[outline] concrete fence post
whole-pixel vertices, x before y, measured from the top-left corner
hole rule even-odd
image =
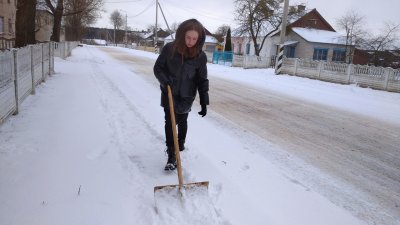
[[[297,74],[297,72],[299,60],[298,58],[295,58],[294,69],[294,74],[292,75],[296,76]]]
[[[19,112],[19,102],[18,81],[18,64],[17,49],[13,49],[13,68],[14,82],[15,94],[15,98],[16,108],[13,114],[13,115],[17,115]]]
[[[391,68],[385,68],[384,74],[385,78],[384,83],[384,90],[387,90],[388,85],[389,81],[390,74],[394,74],[394,70]]]
[[[44,65],[44,44],[40,44],[41,46],[41,60],[42,76],[42,81],[45,82],[46,82],[45,66]]]
[[[50,53],[49,59],[51,63],[49,63],[50,68],[49,73],[50,75],[54,74],[55,70],[54,72],[54,56],[55,46],[54,42],[50,42],[50,48],[49,55]]]
[[[319,61],[318,66],[318,73],[317,76],[319,81],[320,79],[321,73],[323,65],[323,63],[326,63],[322,61]]]
[[[346,71],[347,77],[347,84],[351,84],[351,76],[353,65],[354,64],[348,64]]]
[[[33,45],[31,45],[29,46],[30,50],[31,64],[31,73],[32,85],[32,89],[31,94],[34,95],[36,93],[35,88],[35,84],[34,69],[34,56]]]

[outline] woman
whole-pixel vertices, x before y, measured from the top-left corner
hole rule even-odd
[[[209,91],[209,82],[207,78],[207,58],[205,54],[202,50],[205,40],[205,30],[201,23],[195,19],[189,19],[180,24],[177,30],[175,40],[171,43],[166,44],[163,48],[154,66],[154,73],[160,84],[161,94],[161,106],[164,107],[165,127],[165,132],[168,160],[164,170],[174,170],[176,167],[176,162],[172,129],[171,120],[168,103],[167,85],[171,86],[173,96],[176,121],[178,128],[178,138],[180,151],[185,150],[184,146],[187,132],[187,119],[197,92],[199,92],[201,111],[198,113],[203,117],[206,115],[209,102],[208,89]]]

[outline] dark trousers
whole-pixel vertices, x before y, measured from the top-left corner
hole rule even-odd
[[[175,118],[178,129],[178,140],[180,145],[181,145],[185,142],[187,131],[187,123],[188,113],[182,114],[176,114],[175,112]],[[168,107],[164,107],[165,119],[165,129],[166,143],[167,147],[175,148],[174,147],[172,124],[171,119],[170,112]]]

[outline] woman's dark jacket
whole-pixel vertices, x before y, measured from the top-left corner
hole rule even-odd
[[[175,112],[181,114],[190,112],[193,102],[195,99],[197,91],[199,92],[200,101],[200,105],[209,105],[209,99],[208,93],[209,87],[209,82],[207,78],[207,58],[204,52],[202,50],[196,58],[183,58],[182,55],[176,52],[172,54],[173,43],[168,43],[163,48],[154,66],[154,74],[160,83],[161,93],[161,106],[168,107],[168,98],[166,84],[171,84],[172,88]]]

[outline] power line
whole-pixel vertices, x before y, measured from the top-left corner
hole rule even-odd
[[[144,10],[137,14],[133,16],[128,16],[129,18],[133,18],[138,16],[142,14],[147,11],[147,10],[155,4],[155,0],[153,0]]]
[[[177,5],[172,3],[168,1],[163,1],[166,2],[167,2],[174,7],[178,9],[186,12],[188,11],[193,14],[195,14],[212,19],[217,21],[221,21],[231,23],[233,22],[227,19],[220,18],[222,17],[214,16],[210,15],[210,13],[206,11],[200,12],[198,11],[200,10],[194,10],[188,7],[182,6],[177,6]]]

